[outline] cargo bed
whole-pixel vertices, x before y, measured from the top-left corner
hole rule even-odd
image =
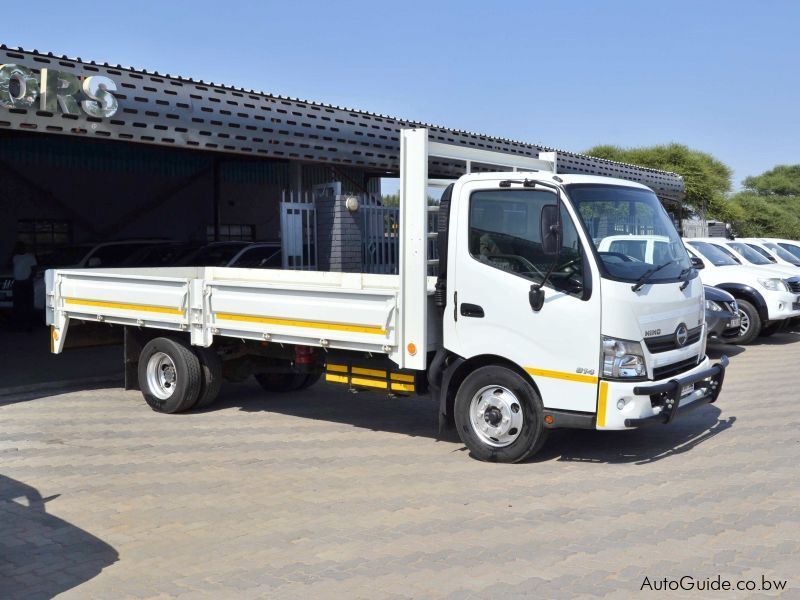
[[[69,320],[74,319],[177,331],[189,331],[193,345],[209,347],[217,336],[381,353],[401,364],[400,339],[400,277],[396,275],[245,269],[218,267],[166,267],[156,268],[58,270],[49,272],[48,315],[54,326],[53,352],[60,352]],[[440,328],[435,325],[427,328],[429,340],[412,340],[421,355],[435,347]],[[428,279],[428,296],[432,296],[435,278]]]

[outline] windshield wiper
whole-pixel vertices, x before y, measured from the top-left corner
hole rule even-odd
[[[668,261],[654,268],[648,270],[632,285],[631,289],[635,292],[642,288],[649,280],[654,274],[673,263],[673,261]]]
[[[694,268],[695,267],[688,267],[684,268],[679,274],[677,278],[683,280],[682,286],[681,284],[680,289],[682,292],[688,285],[692,278],[687,277],[686,279],[682,279],[686,276],[690,275]]]

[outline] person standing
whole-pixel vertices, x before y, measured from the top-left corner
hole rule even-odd
[[[33,281],[34,269],[37,265],[36,259],[24,243],[18,242],[14,250],[12,261],[14,282],[12,288],[14,324],[19,330],[30,331],[33,325],[34,309],[34,300]]]

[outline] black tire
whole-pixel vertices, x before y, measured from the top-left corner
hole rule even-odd
[[[511,369],[501,366],[492,365],[479,368],[467,376],[459,388],[455,398],[454,417],[459,436],[474,458],[484,461],[508,463],[520,462],[536,453],[546,441],[548,430],[544,428],[542,401],[537,392],[526,379]],[[478,433],[470,418],[472,401],[480,391],[497,385],[498,390],[503,389],[518,401],[523,420],[515,439],[505,446],[494,446],[481,438],[482,434]]]
[[[768,324],[762,327],[760,334],[761,337],[769,337],[786,329],[786,320],[782,321],[775,321]]]
[[[219,393],[222,382],[222,361],[218,354],[212,348],[198,347],[194,347],[195,352],[200,362],[202,377],[202,383],[198,398],[194,407],[200,409],[210,406],[216,399]]]
[[[307,374],[303,383],[295,390],[301,390],[306,389],[312,386],[318,382],[322,375],[322,371],[318,371]]]
[[[273,393],[286,393],[300,389],[306,381],[307,374],[301,373],[258,373],[253,376],[265,391]]]
[[[143,349],[139,357],[138,374],[140,388],[145,399],[150,407],[156,411],[166,413],[178,413],[189,409],[196,403],[202,384],[202,373],[199,359],[188,344],[180,340],[163,337],[159,337],[148,342]],[[153,369],[156,370],[158,360],[153,357],[159,353],[163,356],[168,357],[174,367],[174,380],[167,386],[169,395],[165,398],[163,391],[151,389],[148,374],[148,369],[153,358]],[[162,371],[169,371],[171,367],[167,365]]]
[[[762,322],[758,312],[755,306],[746,300],[737,299],[738,311],[742,320],[742,324],[738,335],[728,338],[728,342],[733,344],[744,345],[752,343],[758,336],[762,329]]]

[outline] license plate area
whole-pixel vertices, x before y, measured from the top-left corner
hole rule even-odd
[[[732,328],[735,327],[740,327],[741,323],[741,317],[737,316],[730,319],[728,326]]]
[[[695,389],[695,385],[696,384],[692,383],[690,384],[686,384],[681,387],[680,395],[681,399],[693,393]]]

